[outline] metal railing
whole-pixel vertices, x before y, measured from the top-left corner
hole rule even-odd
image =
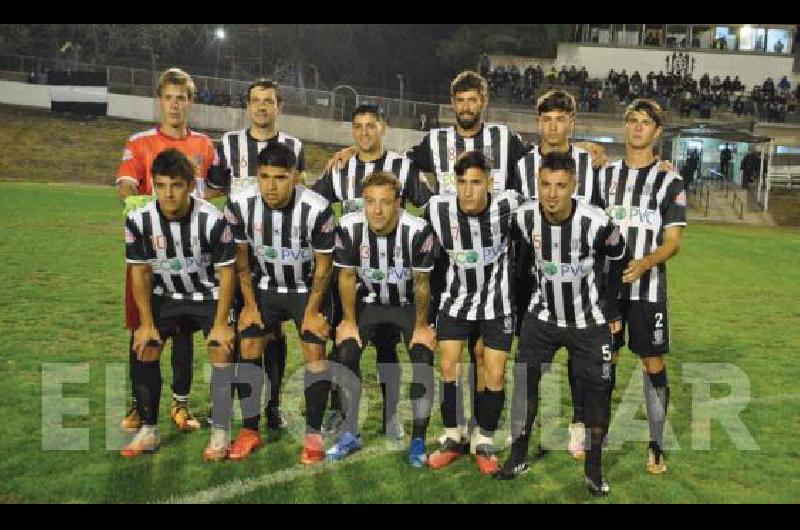
[[[373,102],[382,106],[391,126],[416,129],[427,128],[439,124],[440,105],[435,103],[360,94],[350,86],[341,86],[329,91],[281,85],[283,100],[283,113],[343,121],[349,121],[352,110],[361,102]],[[29,81],[28,74],[35,72],[34,82],[46,83],[46,72],[53,70],[76,70],[100,72],[105,70],[110,93],[151,97],[160,71],[156,70],[97,64],[69,60],[13,55],[0,55],[0,78],[22,82]],[[197,88],[196,103],[243,108],[245,94],[251,81],[198,75],[192,75]]]

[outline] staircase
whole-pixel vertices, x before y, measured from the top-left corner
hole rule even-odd
[[[765,213],[756,203],[749,192],[733,184],[725,182],[721,183],[702,183],[689,193],[687,217],[690,222],[698,220],[731,223],[765,225],[774,226],[775,223],[769,213]]]

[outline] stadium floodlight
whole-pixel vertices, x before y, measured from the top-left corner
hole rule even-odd
[[[225,31],[223,27],[217,27],[215,30],[215,38],[222,40],[224,40],[226,37]]]

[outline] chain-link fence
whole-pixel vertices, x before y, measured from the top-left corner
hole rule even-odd
[[[343,121],[348,121],[355,106],[364,102],[375,102],[383,107],[390,125],[395,127],[425,129],[438,125],[440,104],[359,94],[350,86],[340,86],[331,91],[302,88],[282,85],[283,112],[288,114]],[[107,71],[108,90],[112,93],[152,97],[160,70],[152,70],[94,64],[69,60],[10,55],[0,55],[0,79],[24,82],[46,83],[47,72],[53,70]],[[197,89],[196,102],[201,104],[226,107],[243,108],[249,81],[203,76],[192,76]]]

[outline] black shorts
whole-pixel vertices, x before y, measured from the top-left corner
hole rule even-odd
[[[413,334],[415,319],[415,310],[413,305],[399,306],[383,306],[358,302],[356,307],[358,327],[362,342],[365,346],[371,341],[375,344],[377,340],[385,343],[392,340],[394,345],[400,340],[401,334],[407,348]]]
[[[217,302],[213,300],[203,301],[180,300],[154,295],[151,299],[151,304],[154,322],[160,334],[163,339],[174,336],[177,330],[201,330],[206,338],[213,325]]]
[[[523,323],[519,343],[518,362],[541,365],[551,363],[557,350],[562,347],[566,347],[576,375],[593,384],[602,386],[610,384],[612,354],[610,328],[606,325],[595,326],[584,328],[566,328],[542,321],[529,312]]]
[[[323,304],[330,313],[331,317],[330,322],[331,324],[332,334],[335,334],[335,329],[341,322],[343,318],[343,311],[338,286],[338,275],[334,274],[332,278],[330,287]],[[399,330],[394,326],[388,324],[383,326],[375,333],[373,342],[376,346],[380,345],[385,348],[394,348],[401,338]],[[359,306],[364,303],[357,299],[356,304],[357,313],[359,310]],[[362,340],[366,341],[362,336]]]
[[[667,301],[659,302],[654,302],[631,300],[619,300],[619,308],[623,318],[622,340],[620,346],[625,345],[625,327],[628,331],[628,346],[630,350],[640,357],[652,357],[664,355],[669,352],[669,332],[668,305]]]
[[[256,289],[256,296],[259,309],[266,328],[266,333],[272,333],[279,334],[281,323],[286,320],[293,320],[302,341],[317,344],[323,345],[327,342],[307,332],[304,336],[301,332],[303,320],[309,297],[309,293],[281,293]],[[323,315],[327,312],[323,310]]]
[[[486,348],[508,352],[511,350],[515,328],[513,315],[506,316],[488,320],[470,320],[454,318],[440,311],[436,323],[436,331],[437,341],[451,340],[468,341],[472,337],[478,336],[483,338],[483,343]]]

